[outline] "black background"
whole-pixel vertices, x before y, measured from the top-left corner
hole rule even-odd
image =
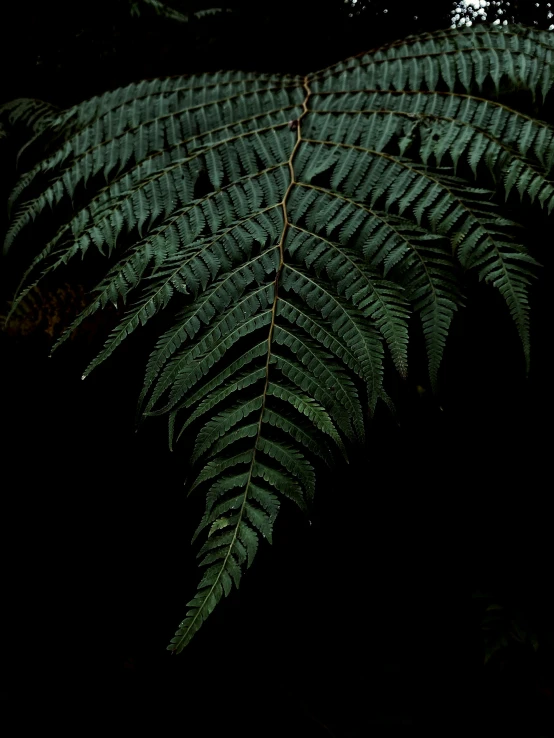
[[[3,445],[2,474],[4,700],[23,733],[35,721],[80,735],[99,716],[108,730],[215,735],[223,730],[250,735],[352,736],[425,734],[440,735],[483,729],[527,736],[552,735],[552,656],[544,646],[535,656],[523,648],[483,670],[478,611],[470,596],[478,588],[491,590],[503,601],[516,600],[541,627],[551,627],[551,397],[552,248],[548,218],[537,208],[521,207],[514,198],[514,218],[525,225],[525,240],[544,267],[532,290],[532,370],[526,380],[521,347],[504,303],[492,288],[467,280],[467,307],[456,316],[446,353],[438,397],[429,391],[422,342],[415,318],[409,379],[401,381],[390,372],[386,384],[399,412],[393,417],[382,407],[369,427],[367,448],[354,450],[349,466],[322,473],[310,519],[285,504],[275,526],[274,547],[262,546],[240,589],[223,600],[187,649],[178,657],[165,650],[199,579],[190,539],[202,512],[202,499],[186,496],[187,456],[184,447],[168,452],[165,420],[153,420],[134,433],[134,411],[151,342],[147,332],[136,334],[84,382],[79,378],[105,334],[78,339],[48,360],[51,338],[40,329],[27,336],[5,331],[1,339]],[[152,18],[129,19],[125,2],[88,7],[22,4],[17,22],[4,25],[2,100],[28,95],[65,105],[143,77],[230,68],[305,72],[413,32],[449,26],[450,3],[416,8],[409,3],[361,3],[351,19],[341,3],[283,2],[258,7],[242,3],[231,17],[183,27]],[[8,301],[26,255],[17,254],[2,265],[2,298]],[[15,178],[13,152],[2,150],[3,200]],[[519,7],[517,20],[533,23]]]

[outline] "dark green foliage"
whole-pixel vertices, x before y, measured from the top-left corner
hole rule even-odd
[[[525,89],[541,105],[554,82],[554,41],[549,33],[521,27],[478,26],[411,37],[303,77],[230,72],[147,81],[116,90],[58,113],[25,101],[5,112],[12,127],[21,122],[48,144],[47,156],[22,175],[9,200],[13,215],[4,248],[9,249],[49,209],[73,207],[29,265],[13,310],[39,281],[73,259],[99,251],[111,264],[88,305],[57,343],[63,342],[83,320],[111,303],[128,308],[83,376],[104,361],[130,334],[162,313],[168,317],[148,361],[140,403],[142,416],[168,414],[171,443],[194,430],[191,461],[199,466],[192,487],[206,489],[206,511],[196,533],[205,537],[199,556],[204,575],[169,649],[180,651],[254,558],[260,536],[270,540],[282,494],[306,508],[315,493],[315,466],[345,454],[344,440],[363,442],[366,418],[380,400],[390,403],[382,382],[387,351],[400,374],[408,372],[408,319],[415,312],[423,327],[431,383],[435,386],[453,314],[462,303],[460,280],[466,270],[493,285],[505,299],[529,361],[528,287],[536,262],[517,240],[517,226],[494,201],[495,187],[507,199],[512,191],[552,212],[554,191],[548,176],[554,162],[553,127],[488,98],[500,89]]]

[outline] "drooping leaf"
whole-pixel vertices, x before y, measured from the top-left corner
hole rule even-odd
[[[436,385],[453,314],[463,304],[461,282],[465,270],[493,285],[505,299],[529,361],[529,283],[537,264],[518,241],[516,225],[492,199],[496,190],[506,199],[514,192],[550,213],[554,206],[554,186],[549,176],[554,163],[553,127],[485,97],[489,85],[525,88],[543,103],[554,82],[554,41],[551,34],[523,27],[475,26],[414,36],[302,77],[229,72],[143,81],[105,94],[61,112],[35,101],[17,101],[0,110],[2,134],[15,125],[27,126],[29,140],[49,141],[44,158],[22,175],[10,198],[12,218],[4,249],[15,247],[31,232],[37,242],[42,221],[53,217],[59,227],[31,259],[12,311],[42,279],[79,257],[86,261],[95,250],[108,259],[108,267],[89,304],[57,343],[62,343],[83,321],[113,303],[126,309],[83,376],[103,362],[138,328],[166,316],[147,365],[140,405],[143,416],[169,415],[170,444],[191,433],[190,458],[198,466],[191,489],[206,490],[206,512],[194,536],[205,537],[199,556],[204,575],[169,648],[180,652],[254,559],[260,536],[269,539],[283,495],[305,509],[314,494],[318,466],[346,453],[345,441],[363,442],[366,417],[381,399],[387,403],[384,369],[387,353],[402,376],[408,372],[408,343],[412,312],[422,323],[432,385]],[[460,164],[466,163],[476,182],[462,178]]]

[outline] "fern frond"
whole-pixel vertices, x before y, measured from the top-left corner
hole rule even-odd
[[[9,199],[13,217],[5,241],[5,250],[35,238],[45,223],[51,236],[41,241],[22,279],[12,312],[35,285],[80,256],[87,267],[91,254],[101,254],[109,264],[88,305],[56,343],[60,345],[90,317],[110,304],[127,307],[84,375],[105,361],[141,325],[162,326],[148,361],[138,409],[141,417],[168,415],[170,446],[183,438],[194,469],[191,490],[204,491],[207,507],[194,537],[205,537],[199,556],[205,574],[168,649],[181,651],[255,558],[260,537],[269,539],[283,495],[306,510],[315,494],[317,465],[334,463],[336,451],[346,459],[345,441],[363,443],[367,417],[381,400],[392,406],[384,386],[386,350],[402,377],[407,373],[410,317],[414,312],[422,323],[431,383],[435,388],[454,312],[463,305],[461,275],[474,273],[497,289],[506,301],[529,363],[529,284],[538,264],[517,239],[517,224],[503,214],[494,194],[500,189],[505,201],[514,193],[550,214],[554,206],[554,128],[502,104],[500,90],[528,89],[534,101],[544,102],[554,83],[553,35],[522,27],[478,26],[412,36],[303,77],[230,72],[144,81],[99,96],[61,112],[33,103],[15,103],[1,111],[0,125],[26,123],[31,141],[45,142],[44,157],[22,173]],[[72,212],[57,220],[62,206]]]

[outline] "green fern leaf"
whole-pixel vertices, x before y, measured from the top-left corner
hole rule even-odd
[[[553,35],[525,27],[480,25],[413,36],[302,77],[226,72],[145,81],[106,93],[61,112],[37,101],[17,101],[0,109],[2,136],[21,125],[29,133],[28,155],[43,146],[42,160],[29,163],[10,195],[11,224],[5,239],[5,250],[37,241],[12,307],[12,313],[35,285],[78,257],[87,263],[98,252],[109,264],[88,305],[55,344],[59,346],[92,315],[112,304],[127,308],[84,373],[85,377],[141,326],[160,327],[147,365],[139,405],[139,417],[168,415],[170,446],[184,439],[194,471],[190,491],[206,494],[206,510],[194,536],[205,538],[198,557],[204,574],[169,649],[181,651],[254,560],[261,536],[269,541],[283,496],[305,510],[312,504],[320,462],[334,464],[336,449],[346,459],[345,441],[363,443],[367,418],[381,400],[392,405],[385,388],[387,356],[402,376],[407,375],[410,316],[414,313],[422,324],[431,383],[435,388],[453,316],[462,303],[462,282],[466,271],[491,284],[504,297],[529,361],[529,285],[538,264],[517,240],[517,224],[503,214],[502,203],[515,195],[550,214],[554,206],[554,128],[499,102],[500,89],[526,89],[543,104],[554,83]],[[52,236],[41,241],[42,226],[48,222]]]

